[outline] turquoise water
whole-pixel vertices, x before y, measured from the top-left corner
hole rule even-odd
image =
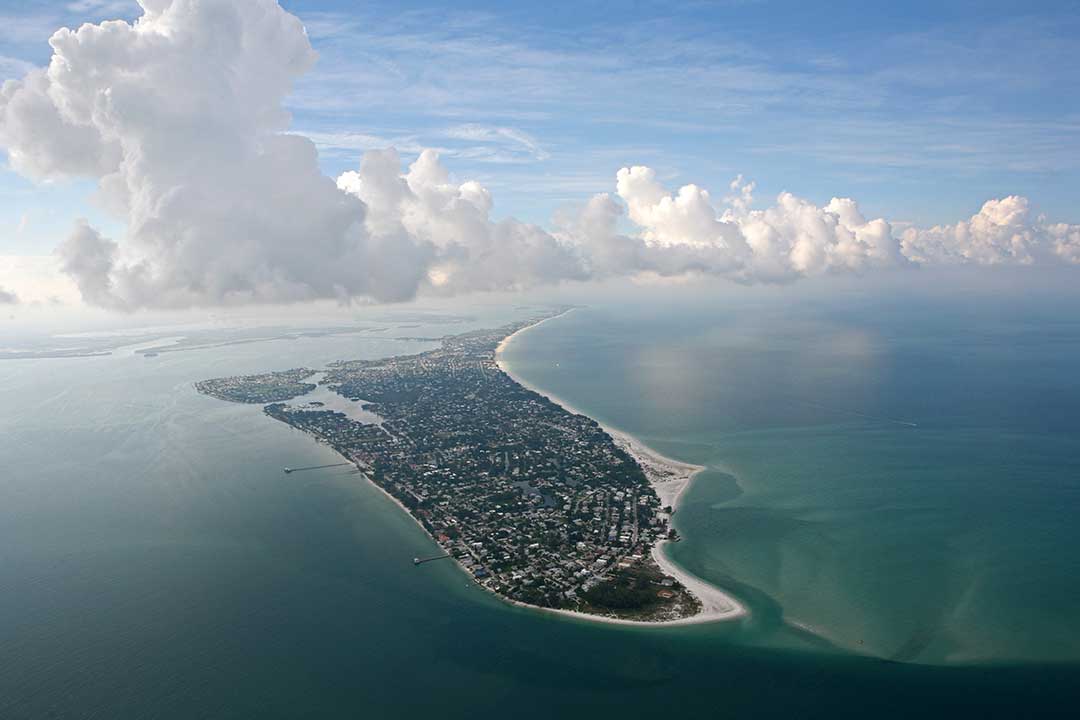
[[[1075,660],[1080,657],[1080,526],[1075,522],[1080,490],[1080,319],[1047,306],[1008,298],[973,310],[906,298],[877,299],[855,312],[832,302],[757,307],[752,313],[722,312],[699,302],[658,310],[648,305],[595,306],[537,328],[508,352],[508,360],[528,379],[675,457],[709,466],[686,495],[676,521],[687,541],[674,547],[673,557],[698,574],[746,595],[766,637],[785,642],[797,628],[841,649],[889,659],[930,663],[964,663],[1009,660]]]
[[[828,313],[832,335],[823,333],[811,307],[801,319],[763,307],[736,323],[714,308],[592,305],[522,336],[507,358],[518,372],[616,425],[635,432],[671,455],[710,464],[676,516],[686,540],[676,548],[678,561],[739,593],[755,610],[746,623],[643,630],[556,618],[510,607],[471,587],[453,565],[433,563],[417,570],[410,561],[434,548],[416,524],[366,483],[336,468],[286,477],[281,467],[333,463],[331,451],[253,409],[198,396],[190,384],[200,378],[423,350],[427,344],[357,336],[311,337],[142,357],[133,354],[0,364],[0,718],[542,717],[652,716],[815,717],[974,713],[1000,717],[1061,712],[1078,699],[1075,618],[1076,536],[1067,521],[1075,490],[1076,383],[1065,376],[1076,351],[1074,327],[1047,330],[1026,387],[1037,399],[999,403],[961,389],[912,393],[913,361],[944,364],[904,333],[902,317],[888,333]],[[974,377],[986,389],[1032,361],[1005,351],[978,351]],[[469,324],[409,328],[408,335],[427,337],[500,323],[520,311],[478,309]],[[941,665],[883,662],[906,643],[908,659]],[[978,463],[962,471],[956,452],[977,449]],[[852,413],[917,421],[914,429]],[[771,330],[779,315],[793,324],[778,335]],[[814,628],[812,633],[791,628],[793,618]],[[981,342],[994,347],[996,329]]]

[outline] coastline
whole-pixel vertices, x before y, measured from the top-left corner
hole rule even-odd
[[[663,549],[670,540],[661,540],[652,547],[651,556],[660,570],[678,580],[701,604],[700,612],[692,616],[669,620],[640,620],[538,606],[511,599],[476,581],[468,570],[452,555],[453,563],[471,584],[486,591],[502,602],[525,609],[588,621],[640,627],[689,625],[739,619],[749,612],[738,600],[679,566],[666,555]],[[666,457],[627,433],[599,423],[601,428],[612,437],[616,445],[628,452],[641,466],[664,506],[676,507],[679,499],[695,475],[707,468]],[[332,443],[319,440],[340,457],[356,468],[366,481],[401,510],[441,549],[448,552],[430,533],[424,525],[401,501],[372,479],[362,464]],[[518,384],[549,399],[569,412],[589,417],[561,399],[534,387],[509,371],[500,358],[500,354],[511,339],[524,331],[571,312],[574,308],[522,328],[503,339],[494,352],[496,365]],[[290,425],[293,429],[310,436],[302,430]]]
[[[733,598],[702,580],[688,573],[668,559],[662,552],[662,546],[669,541],[664,540],[657,543],[652,550],[652,556],[662,570],[680,581],[701,603],[703,609],[698,614],[680,619],[656,621],[627,619],[582,612],[537,606],[510,599],[475,581],[471,573],[453,555],[448,556],[453,564],[466,578],[470,584],[487,592],[503,603],[529,610],[594,622],[641,627],[691,625],[737,619],[747,613],[746,609]],[[366,471],[352,458],[336,447],[326,445],[339,456],[355,467],[368,483],[398,508],[443,551],[447,550],[431,536],[427,529],[400,500],[372,480]]]
[[[616,618],[580,612],[538,607],[512,601],[516,605],[593,621],[642,626],[653,625],[681,625],[733,620],[748,614],[747,608],[731,595],[682,568],[666,555],[663,548],[670,541],[663,539],[654,545],[651,555],[661,570],[677,579],[702,605],[702,611],[690,617],[665,621],[642,621]],[[605,432],[640,464],[661,501],[661,505],[677,509],[681,497],[695,476],[707,467],[670,458],[652,449],[630,434],[596,421]],[[511,371],[501,357],[504,350],[515,337],[550,320],[561,317],[574,310],[571,309],[522,328],[503,339],[495,349],[495,360],[498,367],[518,384],[549,399],[569,412],[590,417],[559,397],[532,385]]]

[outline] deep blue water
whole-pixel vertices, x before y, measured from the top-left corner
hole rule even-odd
[[[0,362],[0,718],[536,717],[799,717],[1068,715],[1080,695],[1076,645],[1076,435],[1076,327],[1052,312],[1040,322],[978,310],[961,322],[920,311],[884,315],[808,305],[796,311],[763,303],[737,308],[700,300],[635,304],[593,304],[521,337],[509,359],[529,379],[675,456],[709,464],[676,517],[685,538],[675,556],[690,568],[737,591],[755,610],[748,622],[657,630],[596,625],[514,609],[473,588],[452,564],[411,565],[433,545],[411,520],[359,478],[334,469],[286,477],[281,467],[333,462],[329,450],[253,409],[196,395],[190,383],[206,377],[414,351],[426,346],[373,336],[310,337],[169,354]],[[420,337],[501,323],[519,311],[480,308],[469,324],[403,330]],[[902,651],[908,664],[881,660]],[[950,371],[953,383],[926,375]]]

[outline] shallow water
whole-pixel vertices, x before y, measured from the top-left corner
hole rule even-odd
[[[325,385],[321,384],[325,373],[319,372],[304,381],[315,384],[316,388],[288,402],[287,405],[294,408],[336,412],[360,423],[381,425],[383,420],[380,416],[366,409],[364,401],[355,401],[335,392]]]
[[[545,325],[513,346],[515,370],[679,458],[721,463],[738,472],[738,484],[719,472],[703,475],[680,515],[679,560],[710,578],[730,581],[757,611],[748,622],[665,629],[626,628],[558,618],[508,606],[472,587],[452,563],[414,567],[411,558],[431,553],[435,546],[410,518],[360,478],[339,467],[285,476],[281,468],[333,463],[337,455],[301,433],[262,415],[259,408],[221,402],[196,394],[191,383],[204,378],[422,350],[430,345],[367,337],[310,337],[142,357],[134,355],[0,363],[0,718],[83,717],[166,718],[331,717],[564,717],[690,715],[805,717],[975,713],[1013,718],[1022,711],[1053,711],[1078,698],[1075,665],[955,668],[889,664],[830,649],[815,636],[785,629],[782,617],[819,623],[843,637],[847,625],[765,581],[789,576],[783,554],[804,543],[807,523],[835,524],[856,537],[868,527],[849,506],[798,489],[805,464],[766,442],[773,414],[751,423],[739,416],[723,425],[701,420],[714,410],[649,382],[653,369],[615,360],[632,346],[615,312],[594,308]],[[572,385],[543,370],[553,356],[590,377]],[[747,473],[762,451],[791,472],[787,478]],[[477,312],[476,319],[449,332],[504,323],[512,312]],[[827,545],[815,575],[837,588],[851,575],[826,569]],[[1070,553],[1061,551],[1050,565],[1031,569],[1052,578]],[[933,511],[918,506],[907,518],[934,528]],[[704,378],[669,355],[661,367]],[[743,530],[724,513],[751,507]],[[443,326],[417,329],[416,336],[438,336],[449,330]],[[976,603],[970,616],[980,621],[994,615]],[[990,551],[957,542],[955,552]],[[1027,595],[1037,608],[1047,599],[1033,590]],[[1020,549],[1049,539],[1033,534]],[[799,453],[818,441],[809,434]],[[879,599],[871,582],[865,596]]]
[[[671,549],[674,559],[704,578],[747,594],[762,623],[775,626],[775,642],[805,628],[839,648],[889,659],[937,663],[1080,659],[1080,526],[1073,521],[1080,493],[1080,321],[1065,316],[1049,323],[1038,308],[1011,308],[1011,318],[992,305],[977,313],[936,312],[930,321],[920,308],[871,307],[858,314],[828,306],[759,310],[762,316],[746,318],[691,306],[652,311],[645,307],[595,306],[526,333],[505,354],[517,373],[676,458],[709,466],[685,495],[675,523],[686,540]]]

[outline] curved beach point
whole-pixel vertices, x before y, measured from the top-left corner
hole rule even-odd
[[[643,621],[610,617],[573,611],[538,608],[546,611],[595,621],[634,625],[680,625],[732,620],[748,614],[748,610],[737,599],[715,586],[690,573],[666,556],[664,548],[668,541],[664,540],[655,544],[652,550],[652,557],[662,571],[678,580],[701,604],[701,611],[691,617],[662,621]],[[629,453],[641,466],[661,501],[661,506],[677,509],[680,498],[696,474],[706,467],[683,462],[664,456],[627,433],[600,423],[601,427],[611,436],[617,445]],[[520,329],[503,339],[496,348],[495,355],[497,366],[516,382],[526,388],[546,397],[569,412],[588,416],[559,397],[532,385],[511,371],[501,357],[504,350],[514,338],[539,325],[569,313],[572,309]],[[535,606],[514,603],[531,609]]]

